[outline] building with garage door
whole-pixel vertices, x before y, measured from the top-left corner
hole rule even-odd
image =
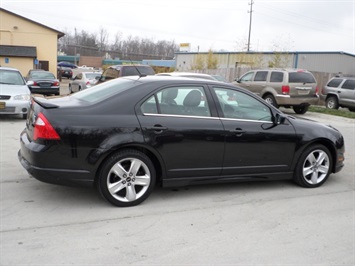
[[[6,67],[13,67],[19,69],[24,76],[31,69],[40,68],[51,72],[55,74],[57,73],[57,47],[58,39],[64,35],[64,33],[51,28],[11,12],[0,7],[0,65]]]

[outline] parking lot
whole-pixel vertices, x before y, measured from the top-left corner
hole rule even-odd
[[[355,169],[355,120],[308,112],[304,117],[334,126],[343,133],[346,143],[346,156],[345,167],[341,172],[332,175],[322,187],[315,189],[301,188],[289,181],[242,183],[196,186],[177,189],[168,189],[156,188],[150,197],[141,205],[130,208],[116,208],[105,202],[94,189],[64,187],[42,183],[29,176],[18,161],[19,136],[26,123],[19,117],[0,116],[0,176],[1,202],[0,207],[1,233],[0,265],[60,265],[64,264],[99,265],[113,264],[118,265],[248,265],[355,265],[355,204],[354,183]],[[67,94],[67,80],[63,80],[61,95]]]

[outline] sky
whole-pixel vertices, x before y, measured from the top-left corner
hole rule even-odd
[[[179,43],[189,43],[191,51],[245,51],[247,47],[250,26],[250,51],[340,51],[355,54],[355,0],[254,0],[252,5],[250,0],[119,0],[0,0],[0,7],[60,31],[74,33],[75,29],[79,32],[83,30],[97,35],[101,28],[108,32],[110,40],[113,41],[115,35],[119,34],[124,39],[130,36],[150,39],[154,41],[164,40]],[[252,21],[250,24],[250,12],[252,6]]]

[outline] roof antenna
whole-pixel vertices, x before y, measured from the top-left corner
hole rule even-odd
[[[133,62],[129,56],[129,59],[131,63],[135,68],[136,70],[139,74],[139,78],[144,77],[148,76],[146,75],[148,74],[144,74],[140,72],[138,68]]]

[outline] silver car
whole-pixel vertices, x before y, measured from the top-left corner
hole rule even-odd
[[[18,114],[22,116],[22,118],[26,119],[30,104],[30,91],[21,73],[17,69],[5,67],[0,67],[0,115],[4,114],[9,115]]]
[[[345,77],[335,77],[330,79],[326,85],[323,89],[321,93],[321,99],[325,101],[326,107],[330,109],[337,109],[340,107],[347,107],[350,111],[355,112],[355,78]]]
[[[102,72],[80,72],[70,81],[69,85],[69,89],[70,93],[72,93],[94,86],[98,81],[102,74]]]

